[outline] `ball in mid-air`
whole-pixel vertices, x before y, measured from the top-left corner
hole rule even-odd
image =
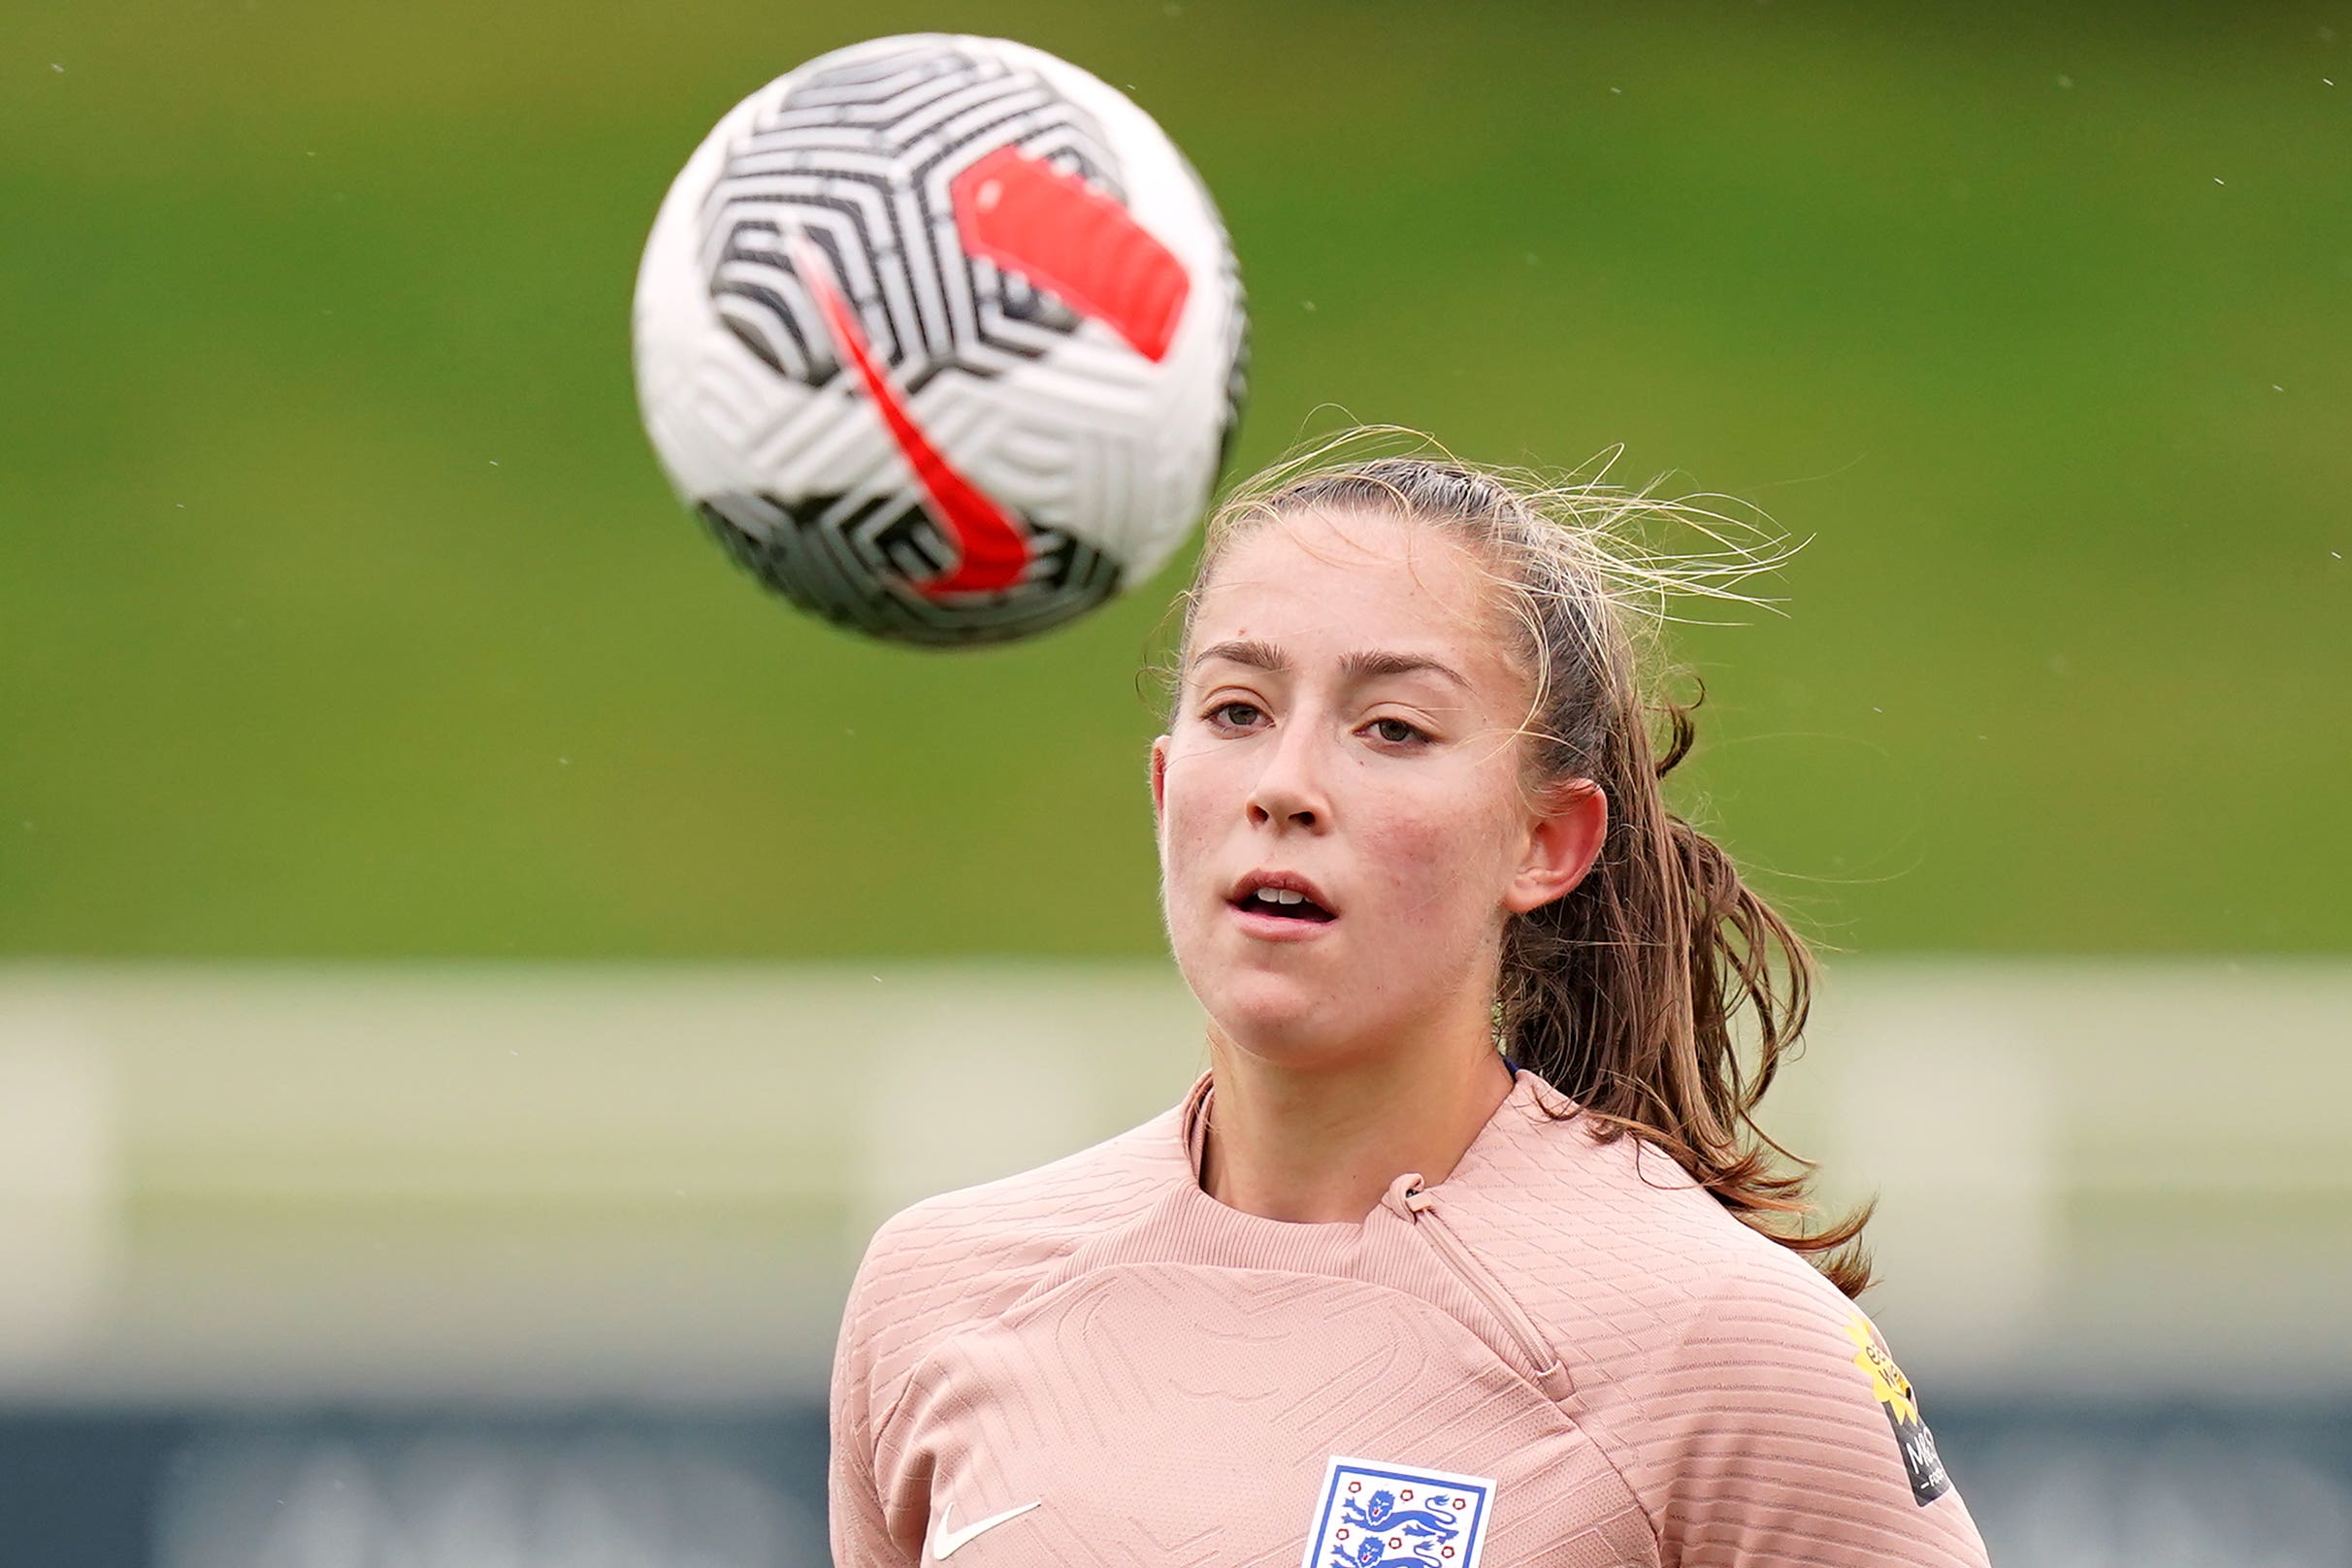
[[[638,403],[671,484],[741,564],[804,609],[872,636],[934,647],[1003,641],[1065,623],[1152,573],[1182,544],[1206,505],[1239,411],[1246,325],[1237,271],[1222,221],[1201,180],[1155,121],[1118,90],[1049,53],[1006,41],[954,34],[878,38],[820,56],[769,83],[730,111],[695,152],[661,205],[638,270],[633,322]]]

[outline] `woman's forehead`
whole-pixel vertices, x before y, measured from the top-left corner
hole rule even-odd
[[[1310,511],[1269,519],[1231,541],[1214,565],[1199,594],[1190,642],[1194,654],[1229,638],[1245,637],[1285,647],[1302,658],[1338,650],[1436,651],[1475,679],[1512,680],[1500,638],[1494,584],[1466,547],[1432,527],[1385,516]]]
[[[1430,526],[1376,514],[1333,513],[1321,508],[1278,516],[1252,527],[1221,552],[1198,595],[1195,632],[1203,631],[1212,618],[1288,613],[1313,623],[1346,614],[1471,639],[1483,634],[1494,605],[1491,582],[1466,547]]]

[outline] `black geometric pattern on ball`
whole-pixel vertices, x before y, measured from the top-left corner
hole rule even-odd
[[[735,143],[702,207],[702,261],[713,304],[731,332],[778,374],[819,388],[843,371],[823,320],[785,250],[791,233],[804,232],[827,257],[866,332],[872,350],[910,394],[948,368],[984,377],[1047,353],[1081,320],[1062,302],[962,249],[948,187],[956,174],[1008,144],[1082,179],[1124,204],[1127,193],[1099,124],[1034,72],[939,40],[807,73]]]
[[[1115,596],[1123,582],[1122,567],[1106,553],[1061,531],[1029,525],[1029,575],[1012,589],[941,603],[915,593],[902,579],[929,579],[947,567],[937,528],[919,506],[871,498],[815,497],[790,502],[770,495],[730,494],[702,502],[699,514],[734,559],[770,588],[807,611],[869,635],[931,647],[980,646],[1024,637],[1078,616]]]

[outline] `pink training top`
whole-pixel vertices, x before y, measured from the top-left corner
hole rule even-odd
[[[1557,1093],[1526,1071],[1443,1184],[1402,1171],[1361,1224],[1293,1224],[1251,1216],[1212,1199],[1197,1183],[1206,1076],[1183,1104],[1103,1144],[1028,1173],[918,1203],[884,1225],[867,1251],[845,1311],[833,1383],[832,1540],[838,1568],[958,1560],[957,1568],[1019,1565],[1317,1568],[1820,1564],[1983,1565],[1986,1553],[1900,1373],[1866,1318],[1801,1258],[1738,1222],[1656,1147],[1546,1115]]]

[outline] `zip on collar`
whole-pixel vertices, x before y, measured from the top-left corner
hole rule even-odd
[[[1435,1255],[1504,1326],[1522,1364],[1519,1370],[1554,1400],[1566,1398],[1572,1388],[1564,1367],[1546,1335],[1454,1229],[1441,1211],[1439,1199],[1416,1172],[1400,1175],[1384,1194],[1383,1203],[1412,1223]]]

